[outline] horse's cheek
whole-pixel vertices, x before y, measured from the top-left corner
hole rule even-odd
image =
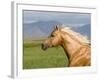
[[[54,39],[53,42],[53,43],[55,46],[59,44],[59,40],[58,39]]]

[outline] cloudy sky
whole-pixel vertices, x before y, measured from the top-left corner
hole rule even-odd
[[[31,11],[27,10],[24,10],[23,13],[24,13],[23,18],[24,18],[23,22],[26,23],[34,23],[40,21],[57,21],[63,24],[73,26],[71,27],[76,26],[80,26],[86,24],[90,24],[91,23],[90,19],[91,21],[90,16],[92,15],[85,13],[69,13],[65,12],[67,13],[59,12],[47,12],[43,11],[45,12],[41,11],[33,11],[29,10]]]

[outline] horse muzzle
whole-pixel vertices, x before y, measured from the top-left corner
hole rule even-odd
[[[41,47],[44,51],[45,50],[49,47],[47,44],[42,44]]]

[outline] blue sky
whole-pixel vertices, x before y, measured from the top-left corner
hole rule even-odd
[[[67,13],[59,12],[52,12],[38,11],[24,10],[24,16],[23,14],[24,19],[24,23],[34,23],[40,21],[57,21],[63,23],[61,24],[69,25],[73,27],[80,26],[86,24],[90,24],[91,22],[91,18],[90,20],[91,15],[90,14],[82,13],[69,13],[65,12]]]

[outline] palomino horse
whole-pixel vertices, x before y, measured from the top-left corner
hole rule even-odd
[[[69,62],[68,66],[70,67],[85,66],[90,66],[91,64],[91,48],[89,44],[86,42],[90,42],[85,38],[87,37],[84,37],[80,34],[76,32],[75,32],[69,28],[65,27],[61,28],[60,26],[59,28],[57,24],[55,28],[49,37],[48,36],[48,40],[47,38],[42,45],[42,49],[45,50],[48,48],[57,46],[61,46],[64,50],[66,54],[66,55],[68,58]]]

